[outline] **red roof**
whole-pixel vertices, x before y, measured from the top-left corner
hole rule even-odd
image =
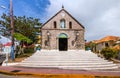
[[[96,40],[95,43],[98,43],[110,41],[117,41],[120,37],[112,36],[107,36],[99,40]]]
[[[12,44],[13,43],[9,42],[5,44],[3,45],[5,46],[11,46]]]

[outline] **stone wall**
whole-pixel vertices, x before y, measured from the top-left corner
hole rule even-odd
[[[75,39],[76,38],[75,31],[73,30],[42,30],[42,49],[53,49],[58,50],[59,46],[59,39],[58,41],[59,37],[58,39],[59,34],[64,33],[68,35],[68,48],[69,50],[74,49],[84,49],[85,48],[84,45],[85,47],[84,43],[85,45],[84,39],[84,35],[82,30],[79,31],[78,39],[76,42]],[[50,45],[48,46],[45,45],[45,41],[47,41],[47,31],[49,31],[50,35],[50,40],[49,38],[50,42],[49,40]],[[74,44],[71,43],[74,41]],[[75,45],[78,44],[78,46]]]

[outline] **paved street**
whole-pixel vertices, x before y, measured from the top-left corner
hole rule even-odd
[[[0,74],[0,78],[19,78],[16,76],[12,76]]]
[[[8,75],[0,74],[0,78],[37,78],[39,77],[35,77],[25,76],[12,76]]]

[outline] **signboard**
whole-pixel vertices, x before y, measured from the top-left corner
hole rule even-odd
[[[5,54],[6,53],[10,53],[11,51],[11,46],[5,46],[4,49]]]

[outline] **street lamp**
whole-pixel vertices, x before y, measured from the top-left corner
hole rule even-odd
[[[47,35],[50,36],[50,32],[48,31],[47,30]]]
[[[76,33],[77,37],[79,34],[78,30]]]
[[[79,40],[78,39],[79,33],[78,31],[75,31],[75,35],[76,35],[75,41]]]
[[[47,37],[49,39],[47,39],[49,43],[50,36],[50,33],[51,32],[47,31]]]
[[[76,45],[75,45],[77,49],[79,46],[79,40],[78,42],[79,38],[78,40],[79,32],[77,31],[75,31],[75,35],[76,35],[75,41]]]
[[[50,48],[50,33],[51,32],[47,31],[47,43]]]

